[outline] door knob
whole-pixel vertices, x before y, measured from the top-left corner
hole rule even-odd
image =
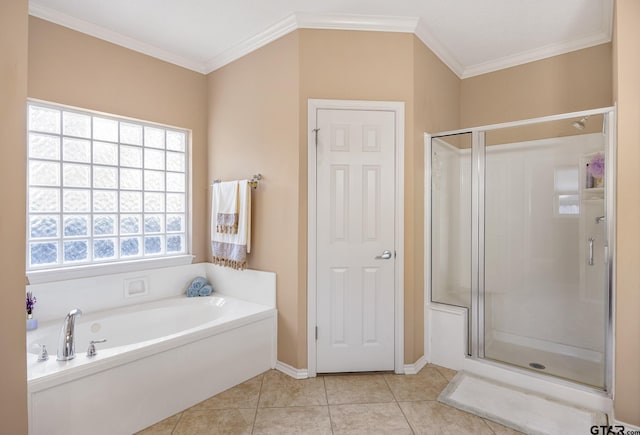
[[[392,257],[392,252],[388,250],[386,250],[380,255],[375,257],[375,259],[391,259]]]

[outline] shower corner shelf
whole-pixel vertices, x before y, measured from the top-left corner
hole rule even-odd
[[[580,169],[579,174],[580,186],[581,200],[604,200],[605,190],[604,186],[600,187],[586,187],[587,169],[588,164],[594,155],[602,154],[602,151],[590,152],[592,153],[583,154],[580,158]]]

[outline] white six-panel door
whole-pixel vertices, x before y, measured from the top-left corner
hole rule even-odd
[[[316,113],[317,131],[316,162],[316,196],[317,200],[316,233],[316,320],[317,327],[316,360],[317,373],[394,370],[395,290],[394,286],[395,238],[395,112],[379,110],[340,110],[318,109]]]

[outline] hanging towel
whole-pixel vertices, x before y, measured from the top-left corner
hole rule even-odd
[[[211,224],[211,233],[212,237],[211,244],[213,263],[239,270],[244,270],[247,266],[247,255],[250,251],[251,231],[251,190],[248,180],[241,180],[237,182],[238,190],[238,226],[236,234],[225,233],[221,233],[216,230],[218,210],[217,209],[218,203],[215,197],[217,189],[213,189]]]
[[[214,184],[213,189],[213,197],[215,202],[214,206],[216,210],[215,219],[217,233],[232,234],[237,234],[238,230],[238,199],[239,195],[238,188],[238,181],[230,181],[228,182],[219,182]]]

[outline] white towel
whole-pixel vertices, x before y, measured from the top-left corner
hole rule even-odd
[[[238,190],[238,225],[236,234],[225,233],[221,233],[216,230],[218,212],[217,208],[220,203],[215,199],[217,189],[213,188],[212,195],[211,234],[212,235],[211,246],[213,259],[212,263],[240,270],[247,268],[247,255],[250,251],[251,235],[251,190],[248,180],[241,180],[236,182]]]
[[[217,233],[237,234],[238,230],[238,181],[230,181],[228,182],[219,182],[214,184],[213,189],[213,196],[214,206],[216,213],[211,219],[215,218]]]

